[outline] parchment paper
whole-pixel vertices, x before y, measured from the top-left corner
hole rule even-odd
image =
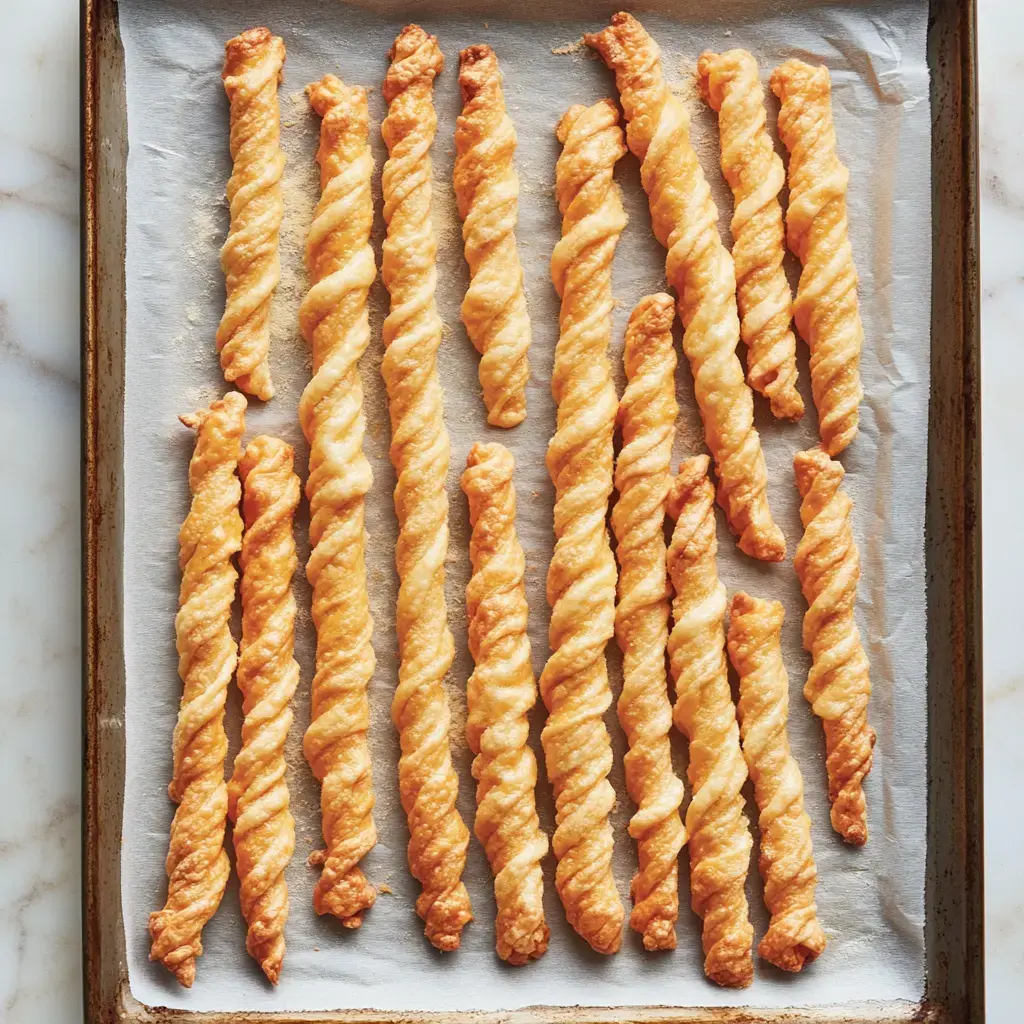
[[[726,243],[732,201],[719,173],[716,117],[694,96],[692,70],[701,50],[745,46],[757,55],[764,76],[791,54],[831,68],[840,156],[850,167],[850,223],[866,334],[861,434],[843,457],[863,568],[857,611],[875,684],[870,716],[879,736],[868,791],[871,839],[863,850],[846,849],[829,825],[821,728],[800,693],[809,664],[799,642],[804,606],[791,562],[765,566],[738,554],[719,514],[720,572],[727,585],[785,601],[784,647],[791,688],[790,736],[804,775],[819,875],[818,908],[830,945],[818,962],[795,978],[758,961],[756,983],[746,992],[723,991],[703,979],[699,921],[688,908],[688,857],[682,855],[679,947],[671,954],[648,954],[628,929],[618,956],[594,955],[567,927],[546,862],[546,907],[553,934],[547,956],[526,968],[507,968],[493,953],[493,895],[488,867],[477,841],[471,840],[466,876],[476,917],[456,954],[440,955],[427,944],[413,906],[418,889],[404,865],[407,834],[396,786],[397,739],[388,712],[396,677],[393,473],[387,455],[390,431],[379,366],[386,295],[378,280],[371,295],[373,342],[362,366],[374,487],[368,498],[368,567],[377,656],[371,736],[380,842],[364,864],[372,882],[388,887],[356,933],[312,913],[308,854],[320,846],[318,790],[302,755],[314,650],[307,583],[299,570],[297,652],[302,670],[287,758],[298,844],[287,875],[292,899],[281,985],[272,990],[246,952],[235,878],[205,934],[195,987],[181,990],[162,967],[148,962],[147,914],[164,903],[172,729],[180,695],[172,630],[178,583],[176,531],[189,506],[186,471],[194,437],[176,418],[224,393],[213,340],[225,296],[217,253],[227,231],[228,109],[220,80],[223,41],[249,25],[265,23],[285,38],[288,53],[281,98],[286,170],[281,284],[273,301],[272,371],[278,393],[268,405],[250,404],[247,433],[274,432],[294,444],[303,477],[307,452],[295,412],[310,366],[295,314],[305,283],[301,249],[318,189],[314,157],[318,126],[300,91],[328,70],[370,88],[377,199],[376,252],[383,233],[379,201],[381,86],[389,45],[401,25],[414,16],[439,37],[448,63],[436,86],[435,221],[440,241],[438,303],[447,328],[440,359],[453,461],[448,481],[452,532],[446,595],[458,653],[449,681],[461,813],[472,824],[475,804],[463,731],[466,680],[472,668],[466,645],[464,591],[469,573],[467,507],[457,483],[469,446],[482,438],[502,440],[517,456],[518,526],[527,555],[533,661],[538,675],[548,653],[544,579],[552,547],[552,490],[542,459],[555,422],[549,383],[557,331],[557,302],[547,264],[561,224],[553,194],[556,120],[569,105],[615,94],[611,73],[576,44],[584,31],[601,27],[614,6],[580,1],[573,21],[548,21],[556,6],[515,4],[495,4],[469,15],[459,3],[349,6],[336,0],[213,0],[209,2],[120,0],[120,21],[126,56],[129,137],[128,190],[124,600],[127,746],[122,885],[131,990],[144,1003],[205,1010],[374,1008],[400,1010],[509,1009],[531,1005],[797,1005],[921,998],[926,786],[924,518],[930,310],[930,132],[925,40],[927,3],[896,0],[834,5],[729,2],[710,21],[707,2],[674,0],[671,18],[648,12],[643,21],[663,47],[666,71],[690,99],[694,136],[717,199]],[[487,427],[477,379],[478,359],[457,316],[467,279],[451,183],[459,48],[489,42],[502,60],[522,182],[519,233],[533,327],[528,420],[510,433]],[[616,169],[630,220],[615,257],[616,318],[612,356],[620,394],[622,333],[630,309],[642,295],[663,287],[663,252],[653,238],[635,159],[629,154]],[[770,500],[792,554],[801,535],[791,455],[818,440],[803,343],[798,360],[808,413],[798,426],[773,422],[761,397],[754,399],[770,474]],[[622,783],[623,735],[611,710],[607,718],[616,749],[615,874],[626,904],[636,854],[624,828],[632,809]],[[689,370],[680,359],[677,459],[704,449]],[[766,928],[755,843],[747,889],[758,940]],[[239,738],[240,698],[232,686],[227,725],[234,754]],[[537,791],[543,826],[553,831],[552,793],[543,777]],[[308,553],[305,506],[296,521],[301,562]],[[608,646],[613,686],[621,686],[621,664],[614,642]],[[544,713],[539,704],[534,717],[534,748]],[[675,736],[682,773],[686,745]]]

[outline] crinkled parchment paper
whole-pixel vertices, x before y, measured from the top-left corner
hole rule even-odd
[[[176,531],[189,505],[186,470],[194,438],[176,419],[224,392],[213,341],[225,294],[217,254],[227,230],[228,108],[220,80],[223,42],[248,25],[264,22],[287,41],[281,105],[286,167],[281,284],[274,297],[271,363],[277,394],[268,405],[250,404],[247,436],[272,431],[295,445],[302,474],[307,456],[295,410],[310,367],[295,315],[305,283],[301,249],[318,189],[314,157],[318,127],[300,91],[328,70],[369,88],[377,175],[386,155],[379,133],[386,54],[399,27],[413,16],[438,35],[448,63],[436,86],[435,222],[440,241],[438,302],[446,327],[440,359],[453,458],[448,482],[452,531],[446,594],[458,652],[449,682],[462,814],[472,823],[474,802],[463,730],[467,652],[464,591],[469,572],[467,507],[457,481],[468,449],[477,439],[501,439],[518,457],[519,526],[526,551],[534,663],[538,674],[547,654],[544,579],[552,547],[552,490],[542,459],[555,421],[549,386],[558,310],[547,264],[561,225],[553,193],[557,119],[570,104],[615,95],[611,74],[578,43],[583,32],[601,27],[614,6],[580,1],[573,21],[548,21],[553,5],[507,4],[469,11],[459,3],[347,5],[337,0],[120,1],[129,126],[128,191],[124,596],[127,754],[122,880],[131,990],[144,1003],[201,1010],[375,1008],[401,1010],[509,1009],[531,1005],[806,1005],[869,999],[918,999],[922,993],[926,772],[925,590],[923,556],[930,310],[930,142],[925,3],[893,0],[828,5],[730,2],[718,5],[680,0],[643,18],[663,49],[666,72],[690,99],[694,134],[727,231],[732,202],[719,173],[716,118],[693,94],[693,66],[701,50],[745,46],[758,57],[765,82],[773,66],[794,54],[831,68],[840,156],[850,167],[850,221],[866,335],[861,433],[844,456],[863,566],[858,613],[875,683],[870,715],[879,737],[868,787],[871,839],[864,850],[846,849],[829,827],[821,729],[800,693],[809,664],[799,642],[803,603],[791,564],[762,565],[740,555],[721,524],[720,572],[727,585],[785,601],[784,647],[791,685],[791,739],[804,774],[820,880],[817,903],[830,945],[817,964],[793,978],[759,962],[755,984],[745,992],[723,991],[703,979],[699,921],[688,908],[685,854],[678,950],[670,954],[646,954],[631,931],[614,958],[596,956],[567,928],[547,862],[546,906],[553,933],[548,955],[526,968],[508,969],[493,954],[493,899],[488,867],[478,843],[471,841],[466,876],[476,917],[456,954],[439,955],[424,940],[405,859],[407,834],[396,786],[397,738],[388,716],[396,675],[393,484],[379,334],[388,298],[378,281],[371,294],[373,342],[362,366],[368,423],[366,446],[376,480],[368,501],[368,567],[377,657],[371,734],[380,842],[364,864],[370,880],[385,888],[361,930],[348,933],[310,908],[315,874],[305,859],[320,844],[317,788],[300,750],[308,719],[314,643],[307,584],[299,572],[297,654],[303,671],[288,752],[298,845],[288,873],[292,905],[282,983],[272,991],[245,950],[235,879],[207,929],[195,987],[182,991],[159,965],[148,963],[147,913],[164,902],[172,729],[180,694],[172,632],[178,582]],[[519,235],[533,325],[528,420],[510,433],[486,426],[474,352],[457,316],[467,279],[451,183],[459,49],[476,41],[494,45],[502,61],[522,183]],[[653,237],[635,159],[629,154],[616,169],[630,220],[615,259],[616,316],[612,357],[621,394],[621,332],[639,297],[663,286],[663,253]],[[808,413],[797,426],[772,422],[759,396],[755,407],[768,463],[772,508],[793,553],[800,533],[791,455],[817,441],[803,344],[798,355]],[[623,735],[611,711],[608,718],[616,750],[615,873],[626,900],[636,852],[624,826],[632,809],[622,784]],[[689,369],[680,361],[677,459],[703,449]],[[766,927],[754,845],[748,892],[758,938]],[[239,735],[240,697],[232,686],[227,725],[235,751]],[[545,830],[553,830],[551,789],[541,780],[538,799]],[[308,554],[305,508],[296,522],[301,561]],[[622,683],[614,642],[608,653],[614,689]],[[375,247],[383,235],[378,195]],[[534,714],[534,749],[543,711]]]

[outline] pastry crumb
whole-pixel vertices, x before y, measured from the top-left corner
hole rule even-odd
[[[574,41],[562,44],[551,49],[552,55],[567,55],[577,53],[584,49],[585,45],[582,37]]]

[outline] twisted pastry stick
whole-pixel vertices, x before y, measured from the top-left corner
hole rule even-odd
[[[472,342],[481,355],[479,374],[490,425],[513,427],[526,417],[526,386],[529,372],[527,353],[532,335],[523,288],[523,274],[517,251],[515,229],[518,211],[519,182],[512,160],[516,144],[515,128],[506,111],[497,57],[489,46],[480,45],[461,50],[459,80],[465,107],[457,120],[454,186],[463,228],[465,255],[472,276],[462,306],[462,318]]]
[[[794,565],[809,607],[803,621],[803,645],[812,654],[812,665],[803,691],[815,714],[822,719],[825,734],[832,826],[849,843],[862,846],[867,840],[867,819],[863,780],[871,770],[875,731],[867,724],[867,707],[871,692],[868,663],[854,615],[857,583],[860,575],[859,557],[849,520],[853,502],[840,488],[845,473],[842,466],[819,448],[795,454],[794,461],[795,480],[802,500],[800,513],[805,532],[797,548]]]
[[[727,593],[717,574],[713,485],[707,477],[708,457],[698,456],[683,462],[670,494],[668,512],[677,520],[668,552],[668,567],[674,589],[673,626],[668,643],[670,667],[676,688],[675,724],[689,739],[688,775],[693,793],[685,819],[691,862],[690,884],[693,910],[704,919],[703,942],[706,975],[720,985],[744,987],[752,982],[753,967],[751,951],[753,935],[744,888],[751,845],[741,788],[747,776],[727,673],[723,624]]]
[[[602,716],[612,702],[604,650],[613,633],[616,571],[605,521],[612,484],[614,423],[618,407],[607,354],[611,331],[611,267],[615,247],[627,220],[612,172],[625,147],[615,105],[606,99],[588,108],[574,106],[562,117],[556,132],[564,147],[556,165],[556,187],[563,229],[551,259],[552,279],[561,298],[560,331],[555,353],[551,388],[557,404],[557,426],[545,459],[556,492],[554,514],[555,547],[547,578],[547,595],[552,611],[549,628],[550,655],[539,682],[549,717],[542,733],[547,769],[556,800],[556,886],[572,927],[598,952],[611,954],[620,947],[624,910],[611,872],[612,830],[608,817],[616,798],[607,776],[613,763],[610,738]]]
[[[827,941],[818,921],[814,897],[817,875],[812,849],[809,818],[803,806],[803,782],[799,766],[791,753],[786,729],[788,714],[788,681],[779,641],[785,610],[780,602],[761,600],[739,591],[732,598],[728,636],[728,654],[739,677],[740,695],[737,709],[744,756],[752,779],[759,811],[760,846],[759,865],[764,882],[764,899],[771,916],[769,928],[757,949],[760,955],[783,970],[798,971],[822,952]]]
[[[221,264],[226,280],[226,307],[215,337],[225,380],[233,382],[242,390],[265,401],[274,395],[268,363],[270,336],[269,310],[271,296],[280,279],[278,240],[284,210],[280,186],[285,160],[279,144],[280,124],[277,90],[285,57],[284,40],[262,27],[250,29],[227,42],[222,77],[230,103],[230,151],[235,165],[226,189],[230,212],[230,230],[221,252]]]
[[[322,192],[307,239],[306,260],[311,287],[300,308],[300,328],[313,349],[313,376],[303,392],[298,414],[311,448],[306,492],[310,503],[310,554],[306,574],[312,588],[312,617],[317,630],[316,672],[312,684],[312,718],[304,738],[304,753],[321,786],[322,829],[326,848],[312,859],[324,866],[312,897],[317,914],[334,914],[346,928],[360,927],[363,912],[373,905],[377,895],[358,865],[377,841],[373,815],[374,799],[367,733],[369,722],[367,687],[375,669],[365,567],[364,498],[373,480],[362,446],[365,424],[358,363],[370,340],[366,299],[376,271],[369,239],[373,217],[370,183],[373,167],[368,141],[369,122],[365,90],[349,87],[331,74],[306,89],[313,109],[322,117],[319,160]]]
[[[477,813],[474,832],[485,849],[495,877],[497,953],[502,959],[519,966],[546,952],[549,934],[543,910],[543,877],[540,864],[548,849],[547,837],[541,832],[535,804],[536,760],[527,742],[529,730],[527,712],[535,704],[537,692],[530,659],[530,644],[527,634],[528,609],[524,584],[525,556],[515,531],[514,458],[501,444],[474,444],[460,483],[468,499],[473,531],[469,549],[474,572],[466,590],[469,647],[476,667],[467,684],[468,713],[466,735],[475,757],[472,770],[477,783]]]
[[[443,420],[443,398],[435,360],[443,329],[434,302],[437,244],[431,221],[432,172],[429,151],[437,128],[432,98],[433,81],[444,65],[436,38],[409,24],[396,37],[383,90],[390,109],[380,128],[390,155],[383,169],[384,216],[389,230],[383,248],[382,277],[391,297],[391,309],[382,329],[386,350],[381,368],[388,391],[392,434],[391,457],[398,478],[393,501],[400,528],[395,560],[400,581],[396,618],[400,655],[399,684],[392,703],[392,718],[400,733],[399,783],[410,832],[408,856],[411,871],[424,888],[416,903],[428,938],[439,950],[456,950],[462,929],[472,918],[469,896],[462,881],[469,833],[456,808],[458,780],[451,763],[449,740],[450,713],[443,681],[454,657],[454,642],[448,626],[444,589],[444,564],[448,547],[448,504],[444,485],[450,458],[450,442]]]
[[[794,305],[796,327],[809,346],[812,391],[818,414],[823,448],[833,457],[846,448],[858,432],[859,407],[863,394],[859,372],[863,335],[857,295],[858,276],[854,265],[848,230],[846,197],[849,171],[838,159],[831,108],[829,71],[824,67],[814,67],[797,60],[789,60],[774,70],[769,84],[781,103],[778,121],[779,133],[790,154],[787,224],[788,245],[803,265]]]
[[[230,870],[224,843],[228,803],[224,772],[227,742],[223,721],[227,688],[237,662],[237,646],[229,627],[237,573],[230,558],[241,549],[242,521],[238,508],[241,492],[236,470],[240,454],[246,402],[241,394],[232,391],[206,409],[180,418],[183,424],[199,432],[188,472],[192,504],[179,533],[181,581],[175,627],[179,660],[178,669],[184,688],[173,738],[173,777],[167,792],[178,805],[171,826],[167,859],[168,891],[164,909],[150,914],[151,960],[159,960],[188,988],[195,979],[196,958],[202,954],[201,931],[220,905]]]
[[[249,442],[238,468],[244,489],[243,511],[245,528],[241,552],[242,638],[236,678],[243,697],[242,747],[236,757],[228,791],[228,811],[234,826],[233,835],[243,915],[248,925],[247,948],[271,982],[277,984],[285,951],[284,928],[288,915],[288,889],[284,874],[295,847],[294,823],[289,807],[284,746],[293,718],[290,703],[298,682],[299,668],[293,656],[296,604],[290,588],[297,560],[291,522],[300,497],[300,483],[293,470],[293,448],[278,439],[262,435]]]
[[[629,824],[630,835],[637,840],[640,870],[631,883],[635,903],[629,924],[642,935],[648,950],[676,948],[675,923],[678,917],[678,854],[686,839],[679,813],[684,787],[673,771],[668,736],[672,721],[665,666],[670,596],[663,529],[677,407],[674,378],[676,360],[671,333],[675,307],[670,295],[662,293],[642,298],[630,317],[625,340],[624,361],[628,383],[618,407],[624,441],[614,473],[619,498],[611,517],[620,568],[615,626],[623,658],[623,686],[617,712],[630,746],[624,759],[627,787],[637,809]]]
[[[795,338],[791,329],[792,297],[783,267],[784,245],[783,213],[777,196],[785,183],[785,171],[766,129],[766,114],[756,60],[746,50],[734,49],[721,54],[705,52],[698,61],[699,88],[703,97],[719,115],[722,172],[733,192],[735,204],[731,225],[742,338],[748,347],[748,381],[751,387],[769,399],[771,411],[776,418],[800,419],[805,407],[796,386]]]
[[[714,458],[719,480],[718,497],[742,551],[759,559],[778,562],[785,557],[785,538],[772,519],[766,492],[767,472],[758,434],[753,425],[753,399],[736,352],[739,336],[734,265],[719,236],[717,212],[708,185],[689,139],[689,117],[682,100],[672,93],[662,74],[659,48],[637,20],[627,13],[618,13],[601,33],[584,37],[614,71],[628,125],[627,137],[631,150],[641,162],[641,180],[649,199],[653,230],[660,243],[667,248],[666,277],[677,293],[680,316],[685,327],[683,347],[691,368],[708,446]]]

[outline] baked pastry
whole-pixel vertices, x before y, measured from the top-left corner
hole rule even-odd
[[[243,523],[238,508],[242,492],[237,473],[246,406],[245,396],[233,391],[204,410],[180,417],[183,424],[198,432],[189,470],[191,508],[179,532],[181,581],[175,627],[179,660],[178,669],[184,687],[173,738],[173,776],[167,791],[177,806],[171,826],[167,859],[168,891],[164,908],[149,915],[150,959],[161,961],[186,988],[194,982],[197,957],[202,954],[201,931],[220,905],[230,870],[224,843],[229,802],[223,769],[228,746],[223,721],[228,686],[235,669],[238,649],[229,627],[237,574],[231,558],[241,549]]]
[[[310,505],[310,554],[305,573],[312,589],[312,618],[317,631],[316,669],[311,688],[312,714],[304,739],[304,753],[321,786],[321,814],[325,848],[311,859],[324,867],[313,893],[314,910],[335,915],[346,928],[358,928],[377,894],[358,865],[378,839],[373,818],[374,797],[367,734],[370,713],[367,689],[375,668],[365,566],[364,498],[372,483],[372,472],[362,449],[365,421],[358,364],[370,341],[366,296],[377,272],[369,239],[373,218],[371,187],[373,164],[368,141],[369,123],[366,92],[329,75],[306,89],[311,106],[322,117],[318,158],[323,192],[313,216],[305,251],[310,288],[300,307],[300,327],[312,350],[313,377],[303,391],[298,416],[311,449],[306,492]]]
[[[477,783],[475,833],[484,848],[495,877],[497,955],[518,966],[542,955],[547,949],[549,930],[544,918],[542,862],[549,843],[540,829],[535,802],[537,762],[528,743],[529,723],[527,715],[537,696],[527,632],[528,610],[524,582],[525,556],[515,530],[516,498],[513,477],[515,463],[512,454],[500,444],[477,444],[470,450],[460,484],[468,499],[472,534],[469,551],[474,572],[466,590],[469,647],[476,667],[467,684],[467,741],[475,756],[472,771]]]
[[[519,181],[513,163],[517,134],[506,110],[497,56],[488,45],[475,45],[461,51],[459,79],[464,106],[456,124],[454,186],[463,229],[465,255],[470,271],[470,283],[460,310],[468,335],[481,356],[479,375],[490,425],[513,427],[526,417],[526,386],[529,374],[527,356],[531,333],[515,236],[518,207]]]
[[[290,703],[298,682],[299,668],[293,655],[296,603],[290,587],[297,561],[292,522],[300,495],[300,482],[293,469],[293,448],[277,438],[261,435],[249,443],[238,466],[243,486],[243,516],[245,527],[241,551],[242,636],[237,668],[237,682],[243,698],[242,744],[228,786],[228,810],[231,817],[242,912],[248,926],[247,948],[272,983],[278,981],[285,951],[284,928],[290,906],[285,872],[295,847],[294,821],[290,812],[284,747],[293,719]]]
[[[675,594],[672,606],[673,624],[668,643],[670,668],[676,689],[675,724],[689,741],[688,776],[693,794],[685,818],[691,864],[690,877],[692,908],[703,920],[703,944],[706,976],[722,986],[746,987],[753,979],[752,947],[753,935],[744,888],[751,845],[741,789],[747,777],[727,671],[723,622],[726,609],[726,589],[717,576],[714,488],[707,476],[708,456],[696,456],[682,463],[669,497],[668,512],[676,521],[668,553],[668,567]]]
[[[802,500],[800,513],[804,531],[793,562],[809,607],[803,619],[803,644],[813,659],[803,693],[824,726],[832,827],[849,843],[862,846],[867,840],[867,816],[863,780],[871,770],[875,732],[867,723],[867,708],[871,692],[869,666],[855,619],[856,588],[860,573],[859,556],[850,524],[852,501],[841,488],[844,468],[819,448],[797,453],[793,460],[796,482]]]
[[[637,20],[627,13],[618,13],[603,32],[585,37],[587,44],[597,49],[614,73],[628,124],[627,137],[630,148],[641,162],[641,182],[648,195],[653,231],[667,251],[666,277],[677,294],[680,317],[684,325],[683,350],[689,361],[708,446],[714,458],[719,482],[717,495],[742,551],[759,559],[778,562],[785,557],[785,538],[772,519],[767,497],[767,472],[758,434],[753,425],[753,399],[736,352],[739,336],[734,265],[719,236],[717,211],[689,136],[689,116],[683,101],[672,93],[662,74],[659,48]]]
[[[787,223],[788,244],[803,265],[793,309],[797,328],[809,347],[812,391],[818,414],[822,447],[833,457],[849,446],[858,429],[859,405],[863,395],[858,366],[864,337],[857,295],[858,279],[849,238],[846,199],[849,171],[838,159],[831,107],[829,71],[824,66],[814,67],[793,58],[774,70],[770,86],[781,102],[778,120],[779,134],[790,154]]]
[[[668,636],[669,598],[664,531],[665,507],[671,481],[671,456],[678,408],[675,397],[676,358],[671,332],[675,311],[672,297],[663,293],[643,297],[633,311],[626,330],[624,356],[627,385],[618,408],[623,442],[614,472],[618,499],[611,516],[619,568],[615,632],[623,657],[623,688],[617,704],[618,715],[630,747],[624,758],[627,789],[637,807],[628,829],[638,846],[639,870],[632,883],[634,906],[629,922],[650,951],[676,948],[675,923],[678,917],[678,854],[686,839],[679,812],[684,786],[673,770],[669,737],[673,710],[668,696],[665,657]]]
[[[433,81],[444,65],[436,38],[410,24],[396,38],[382,92],[390,108],[380,128],[390,155],[383,169],[383,195],[387,237],[383,246],[382,276],[392,301],[383,329],[385,351],[381,370],[387,387],[392,433],[391,458],[398,478],[393,500],[400,528],[395,559],[400,581],[396,618],[400,657],[399,682],[392,704],[392,718],[400,733],[399,785],[410,831],[408,857],[411,872],[423,886],[416,910],[426,923],[425,935],[440,950],[457,949],[462,928],[472,919],[469,896],[462,880],[469,833],[456,807],[458,780],[452,765],[449,744],[450,713],[443,681],[454,658],[454,640],[448,627],[444,587],[444,565],[448,547],[448,505],[445,487],[451,448],[443,420],[443,398],[435,360],[443,329],[434,301],[436,240],[431,221],[432,168],[429,152],[437,128],[432,97]]]
[[[277,92],[285,56],[285,43],[263,26],[248,30],[227,42],[222,77],[230,103],[230,150],[234,165],[226,190],[231,213],[229,232],[220,256],[226,284],[226,307],[215,337],[225,379],[266,402],[274,394],[268,362],[270,335],[270,298],[280,279],[278,243],[283,210],[280,182],[286,158],[280,148],[280,119]]]
[[[782,211],[778,196],[785,183],[785,171],[766,129],[766,113],[757,63],[749,51],[733,49],[720,54],[705,52],[698,60],[698,78],[701,95],[719,115],[721,169],[733,193],[735,205],[731,224],[741,335],[748,348],[747,379],[752,388],[768,398],[774,417],[795,420],[803,416],[804,402],[796,388],[795,337],[791,329],[792,295],[783,267],[785,240]]]
[[[759,866],[764,882],[764,899],[771,916],[769,927],[758,947],[759,955],[783,970],[799,971],[823,951],[827,941],[818,921],[814,897],[817,875],[812,849],[810,820],[803,807],[803,777],[790,749],[787,732],[788,682],[779,639],[785,611],[781,602],[758,599],[739,591],[732,598],[728,636],[728,654],[740,680],[737,711],[743,749],[758,806],[760,839]]]
[[[552,609],[549,627],[550,656],[540,678],[540,690],[549,714],[541,735],[556,805],[556,886],[571,926],[598,952],[608,954],[618,951],[625,912],[612,875],[612,830],[609,818],[616,796],[607,777],[612,765],[611,742],[603,717],[611,702],[604,648],[613,634],[616,571],[605,522],[613,477],[613,435],[617,403],[607,351],[611,335],[611,274],[613,253],[627,220],[612,172],[625,147],[614,102],[605,99],[589,107],[573,106],[557,124],[557,137],[564,147],[556,165],[556,188],[563,230],[551,259],[552,280],[561,299],[560,330],[554,358],[551,388],[557,404],[557,426],[545,459],[555,490],[554,527],[556,542],[547,577],[547,597]]]

